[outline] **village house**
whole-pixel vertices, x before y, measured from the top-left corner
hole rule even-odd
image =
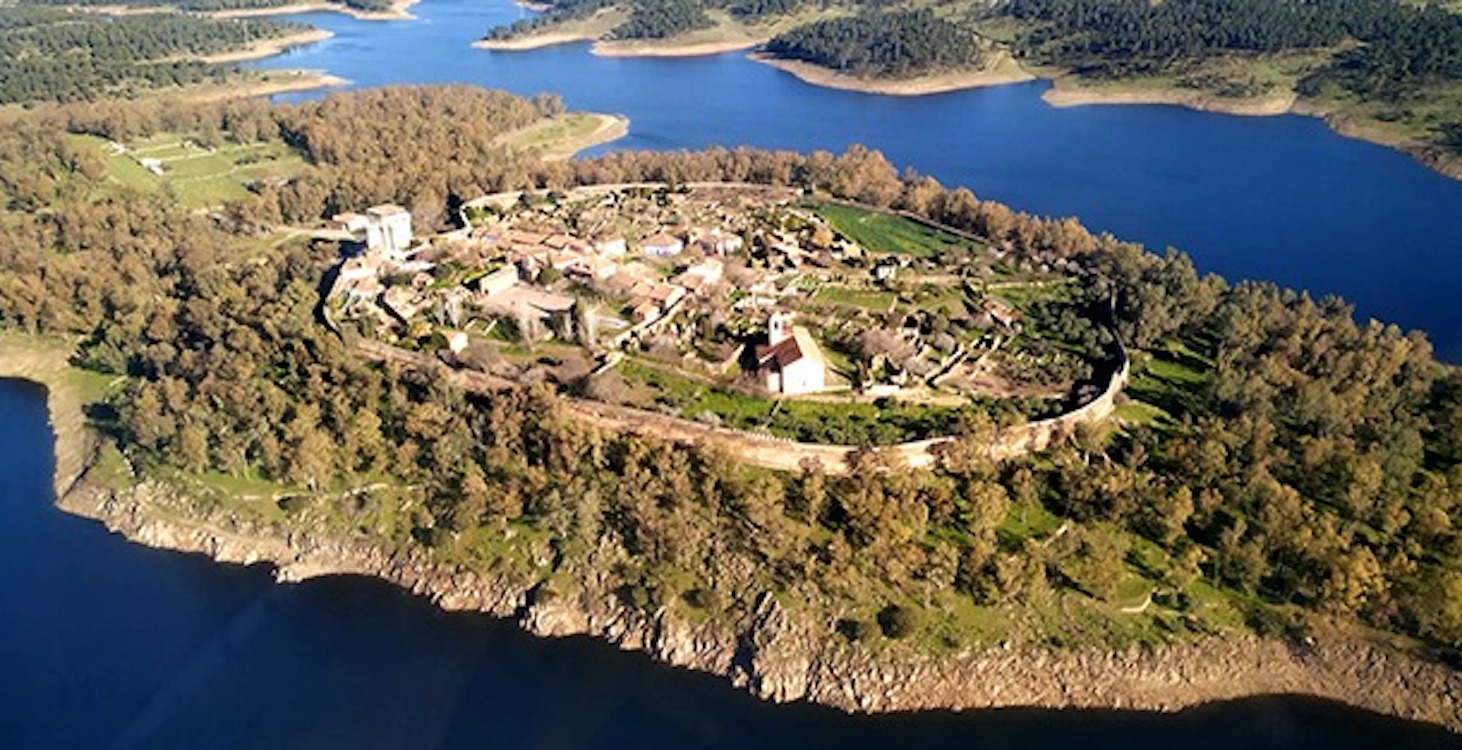
[[[709,288],[719,283],[724,277],[724,263],[718,258],[708,258],[699,263],[693,265],[671,280],[676,284],[692,291],[701,291]]]
[[[658,283],[653,285],[648,295],[650,299],[660,306],[662,310],[667,310],[683,298],[686,292],[684,288],[673,284],[663,283]]]
[[[631,311],[631,316],[635,323],[640,324],[645,324],[657,319],[662,315],[660,307],[654,301],[646,300],[634,306]]]
[[[986,298],[983,303],[982,308],[995,321],[1008,328],[1016,328],[1020,321],[1020,313],[1009,305],[1000,300],[993,298]]]
[[[518,269],[511,264],[485,275],[477,279],[473,282],[478,292],[484,296],[491,297],[507,291],[517,285],[519,281]]]
[[[776,310],[768,318],[768,344],[755,348],[756,376],[768,391],[785,395],[796,395],[820,392],[826,389],[826,361],[818,345],[806,328],[792,325],[792,313]]]
[[[342,265],[338,277],[337,283],[350,284],[368,278],[376,278],[379,273],[379,264],[372,258],[365,256],[358,256],[347,259]]]
[[[619,265],[607,259],[596,256],[580,257],[576,262],[563,269],[569,274],[579,278],[592,284],[596,284],[607,280],[619,273],[620,269]]]
[[[627,243],[623,237],[612,237],[614,238],[601,239],[594,244],[594,250],[600,255],[606,257],[616,257],[623,256],[627,251]]]
[[[684,249],[684,244],[680,239],[665,233],[659,233],[646,238],[641,245],[645,253],[658,257],[668,257],[680,254]]]
[[[543,321],[552,321],[556,319],[561,323],[567,322],[576,304],[575,298],[528,286],[517,286],[507,291],[489,298],[484,303],[484,308],[491,313],[514,318],[523,317],[531,317]]]
[[[409,323],[419,310],[424,299],[412,290],[402,287],[393,287],[386,290],[382,298],[383,306],[403,323]]]
[[[704,234],[694,238],[692,245],[707,255],[727,255],[741,250],[744,246],[744,241],[742,237],[715,228]]]
[[[369,221],[365,215],[352,212],[344,212],[333,215],[328,228],[333,230],[362,236]]]

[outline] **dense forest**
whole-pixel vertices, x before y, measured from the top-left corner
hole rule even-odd
[[[1139,575],[1154,586],[1159,639],[1222,628],[1202,603],[1217,595],[1260,632],[1298,634],[1325,622],[1362,623],[1419,639],[1437,654],[1455,656],[1462,647],[1462,540],[1454,525],[1462,495],[1462,373],[1435,362],[1424,336],[1376,323],[1359,324],[1341,301],[1200,275],[1183,254],[1154,255],[1065,221],[1033,218],[916,174],[901,175],[878,153],[856,148],[841,156],[717,149],[696,153],[619,153],[584,161],[545,163],[489,145],[495,136],[562,106],[458,86],[356,92],[302,105],[114,103],[75,105],[17,120],[0,135],[0,326],[83,337],[77,361],[127,378],[106,428],[143,474],[220,472],[298,487],[274,512],[347,520],[344,528],[495,569],[510,567],[569,588],[553,571],[592,563],[608,544],[623,554],[610,571],[633,607],[684,606],[714,618],[750,606],[746,591],[779,590],[838,620],[829,638],[919,638],[952,649],[972,642],[952,613],[970,607],[1082,608],[1116,600],[1123,581]],[[632,180],[683,182],[698,178],[785,184],[912,212],[985,236],[1020,259],[1076,262],[1096,292],[1117,294],[1117,326],[1139,357],[1133,396],[1163,409],[1167,419],[1081,434],[1038,457],[995,465],[981,456],[979,429],[947,450],[937,471],[909,472],[870,450],[850,475],[780,475],[739,469],[710,448],[663,444],[646,436],[597,433],[565,418],[548,387],[535,386],[489,398],[462,393],[436,373],[366,365],[314,319],[320,277],[338,256],[332,243],[259,241],[266,227],[386,199],[407,203],[426,221],[480,191]],[[188,212],[156,195],[99,189],[107,163],[68,132],[130,138],[164,131],[293,144],[313,166],[296,179],[211,215]],[[322,491],[389,481],[401,493],[342,497]],[[1063,615],[1045,642],[1070,644],[1086,626]],[[515,546],[537,540],[554,549],[541,565]],[[1099,625],[1086,637],[1117,638]]]
[[[546,4],[547,8],[542,14],[488,30],[486,37],[490,39],[505,39],[570,20],[585,18],[602,9],[621,6],[628,16],[625,21],[611,31],[610,35],[617,39],[660,39],[711,26],[715,23],[707,11],[724,11],[739,20],[753,22],[790,14],[802,7],[801,0],[638,0],[619,4],[612,0],[555,0]]]
[[[1349,39],[1363,43],[1341,53],[1321,76],[1336,76],[1351,90],[1369,96],[1437,80],[1462,78],[1462,17],[1433,6],[1420,8],[1386,0],[1341,0],[1321,4],[1304,0],[1176,0],[1154,4],[1139,0],[1009,0],[1001,12],[1036,25],[1017,43],[1023,54],[1033,59],[1091,74],[1111,76],[1160,72],[1222,53],[1271,53],[1336,47]]]
[[[998,12],[1027,24],[1014,46],[1022,59],[1066,69],[1088,78],[1118,79],[1135,75],[1174,76],[1199,86],[1206,85],[1203,74],[1188,80],[1184,75],[1221,56],[1236,56],[1254,61],[1278,53],[1315,52],[1318,60],[1292,85],[1301,96],[1373,106],[1361,116],[1408,125],[1418,136],[1458,155],[1462,150],[1453,136],[1462,125],[1462,112],[1456,111],[1457,87],[1462,81],[1462,15],[1431,4],[1420,6],[1386,0],[1340,0],[1323,4],[1300,0],[1178,0],[1156,4],[1138,0],[1009,0]],[[1248,83],[1220,85],[1220,91],[1252,92]]]
[[[779,57],[806,61],[836,70],[863,75],[902,77],[933,71],[941,71],[978,66],[982,59],[977,37],[972,31],[944,19],[926,10],[869,14],[813,22],[774,37],[766,45],[766,50]]]
[[[245,47],[253,42],[300,32],[306,26],[267,19],[217,19],[173,13],[165,13],[108,18],[92,13],[37,7],[0,7],[0,103],[46,100],[73,101],[126,93],[133,90],[185,85],[226,79],[234,68],[202,62],[200,57]]]
[[[706,14],[701,0],[642,0],[633,5],[629,18],[613,32],[616,38],[631,39],[653,39],[666,38],[713,25],[711,20]]]

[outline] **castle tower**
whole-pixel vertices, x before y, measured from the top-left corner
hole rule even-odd
[[[783,311],[775,311],[768,318],[768,346],[775,346],[781,342],[792,337],[792,313]]]
[[[411,214],[403,208],[392,204],[384,204],[368,209],[367,244],[369,249],[382,251],[388,258],[401,258],[409,250],[412,238]]]

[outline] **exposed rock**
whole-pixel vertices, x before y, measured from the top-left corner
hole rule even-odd
[[[153,508],[169,489],[146,482],[126,492],[113,493],[83,486],[60,501],[67,511],[97,519],[132,541],[155,547],[206,554],[221,562],[274,564],[279,582],[296,582],[323,575],[352,574],[380,577],[429,598],[445,609],[479,611],[514,620],[525,630],[544,637],[594,636],[672,665],[722,675],[764,699],[782,702],[803,700],[855,711],[956,710],[1014,706],[1117,708],[1174,711],[1202,703],[1270,693],[1310,694],[1405,718],[1434,722],[1462,732],[1462,678],[1446,666],[1417,660],[1353,638],[1339,637],[1304,646],[1246,635],[1213,636],[1160,648],[1055,651],[1004,644],[986,651],[935,658],[892,643],[876,651],[845,643],[794,617],[770,591],[756,595],[744,621],[732,627],[689,623],[664,610],[649,615],[624,605],[609,587],[606,557],[591,556],[589,565],[606,567],[572,572],[578,591],[550,594],[536,581],[484,575],[436,563],[417,553],[388,553],[364,540],[226,529],[223,524],[181,519]]]

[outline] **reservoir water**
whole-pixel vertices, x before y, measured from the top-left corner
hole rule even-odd
[[[1455,748],[1459,740],[1440,730],[1306,698],[1270,697],[1213,705],[1171,716],[1135,712],[1014,710],[855,717],[811,706],[769,706],[712,678],[673,670],[588,640],[540,642],[485,617],[445,613],[386,584],[349,577],[278,587],[265,568],[242,568],[129,544],[95,524],[55,510],[48,483],[53,463],[41,389],[15,381],[0,381],[0,748],[800,748],[1326,748]],[[1193,251],[1202,266],[1235,277],[1264,278],[1349,297],[1366,313],[1429,330],[1448,357],[1462,359],[1462,311],[1451,300],[1462,287],[1462,185],[1429,172],[1400,153],[1330,135],[1319,121],[1296,117],[1240,119],[1159,107],[1052,109],[1040,102],[1041,83],[907,100],[817,89],[735,55],[689,60],[620,60],[591,57],[583,44],[519,54],[489,54],[466,46],[487,27],[512,20],[520,11],[503,0],[425,0],[414,23],[364,23],[325,13],[300,19],[337,32],[334,39],[260,63],[265,66],[323,68],[363,85],[459,80],[523,92],[558,91],[572,107],[628,114],[632,135],[608,148],[696,148],[715,143],[836,150],[858,141],[882,149],[894,159],[1027,211],[1082,217],[1089,225],[1156,246],[1171,244]]]
[[[466,82],[523,93],[558,92],[572,108],[624,114],[632,119],[630,135],[605,149],[696,149],[714,144],[839,151],[856,142],[880,149],[893,160],[1023,210],[1046,215],[1079,216],[1088,226],[1159,249],[1172,245],[1192,253],[1201,267],[1235,279],[1264,279],[1322,294],[1340,293],[1364,315],[1428,331],[1444,358],[1462,361],[1462,213],[1462,182],[1435,173],[1398,151],[1335,135],[1318,119],[1306,117],[1232,117],[1163,106],[1048,107],[1039,97],[1048,84],[1034,83],[922,97],[886,97],[814,87],[736,53],[692,59],[596,58],[585,43],[517,53],[486,52],[468,46],[490,27],[511,22],[526,13],[508,0],[427,0],[412,8],[416,22],[364,22],[329,13],[290,17],[335,32],[334,38],[256,63],[261,67],[323,69],[364,86],[398,83]]]
[[[511,748],[637,750],[704,748],[869,750],[887,748],[1013,750],[1170,747],[1194,750],[1254,748],[1438,750],[1462,746],[1457,737],[1440,729],[1304,698],[1271,697],[1207,706],[1173,716],[1137,712],[1020,710],[855,717],[811,705],[766,705],[714,678],[667,668],[589,640],[537,641],[486,617],[446,613],[383,583],[353,577],[275,586],[267,570],[216,564],[203,558],[133,546],[93,522],[62,514],[50,502],[51,445],[42,389],[15,380],[0,382],[0,593],[0,749],[156,749]]]

